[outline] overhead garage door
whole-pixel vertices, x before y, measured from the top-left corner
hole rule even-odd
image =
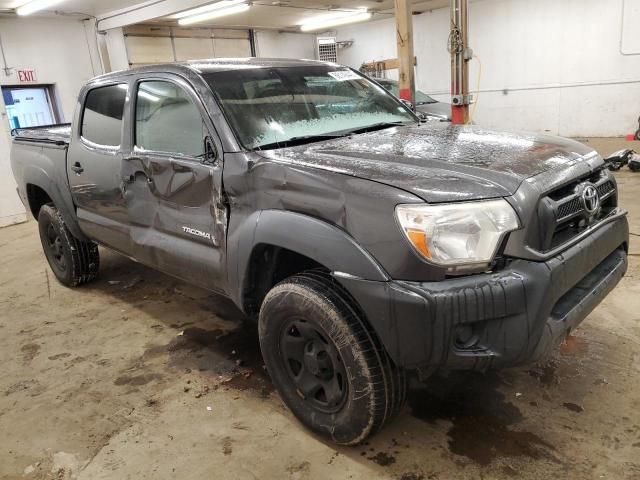
[[[127,27],[124,32],[125,36],[129,65],[136,66],[154,63],[213,58],[247,57],[251,56],[251,43],[249,30],[212,29],[200,28],[189,29],[185,28],[161,27],[140,25]]]

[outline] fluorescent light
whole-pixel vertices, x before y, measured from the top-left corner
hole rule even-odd
[[[219,9],[228,7],[242,3],[246,3],[246,0],[223,0],[211,4],[191,9],[169,16],[168,18],[174,19],[178,19],[190,16],[192,16]]]
[[[225,8],[219,8],[215,10],[209,12],[191,16],[185,17],[178,20],[178,25],[188,25],[205,21],[229,15],[240,13],[246,11],[250,8],[250,5],[246,3],[242,3],[237,5]]]
[[[16,13],[21,16],[28,15],[37,11],[45,9],[54,5],[60,3],[65,0],[35,0],[25,4],[21,6],[16,9]]]
[[[336,14],[320,16],[306,21],[300,25],[300,31],[311,31],[358,22],[364,21],[370,19],[372,15],[370,12],[362,11],[355,11],[353,12],[343,12]]]

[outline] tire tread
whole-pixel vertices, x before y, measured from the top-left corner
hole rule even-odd
[[[60,234],[63,238],[70,248],[71,258],[70,267],[71,271],[68,281],[58,278],[65,286],[76,287],[89,282],[93,280],[97,277],[99,269],[99,254],[97,244],[91,241],[87,241],[76,238],[69,230],[61,214],[54,204],[50,203],[41,207],[38,217],[40,223],[40,217],[45,215],[49,217],[52,222],[56,223]]]

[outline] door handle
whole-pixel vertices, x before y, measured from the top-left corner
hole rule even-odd
[[[71,170],[75,172],[78,175],[80,175],[84,170],[80,163],[79,162],[75,162],[71,167]]]

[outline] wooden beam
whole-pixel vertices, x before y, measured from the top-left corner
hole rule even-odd
[[[412,25],[412,14],[410,0],[394,0],[396,21],[397,39],[397,47],[399,67],[399,98],[415,103],[415,89],[414,66],[413,40]]]

